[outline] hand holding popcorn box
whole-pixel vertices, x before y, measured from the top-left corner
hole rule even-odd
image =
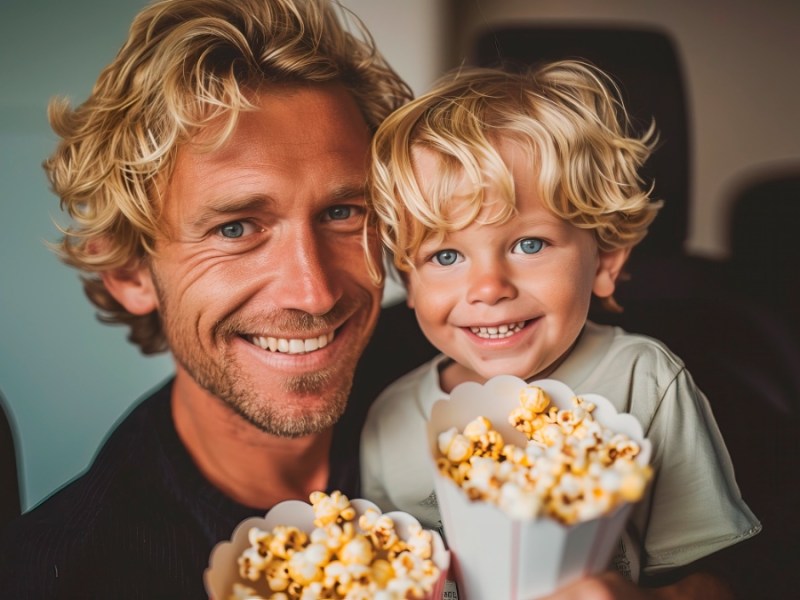
[[[641,498],[651,475],[649,464],[651,446],[634,416],[619,413],[605,397],[591,394],[576,396],[567,385],[551,379],[529,383],[514,376],[496,376],[484,384],[466,383],[456,387],[448,400],[439,400],[433,407],[427,430],[431,456],[436,469],[435,487],[448,545],[452,553],[460,600],[490,599],[531,600],[550,594],[564,584],[606,570],[633,504]]]
[[[403,512],[381,513],[377,506],[363,499],[350,500],[339,492],[315,492],[310,495],[311,504],[293,500],[279,503],[262,518],[246,519],[236,528],[230,540],[219,544],[213,549],[204,578],[207,592],[212,600],[315,600],[319,599],[374,600],[438,600],[441,596],[449,566],[449,555],[438,533],[423,529],[415,518]]]

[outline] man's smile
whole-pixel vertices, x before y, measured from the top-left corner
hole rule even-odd
[[[302,338],[289,338],[266,336],[248,336],[247,339],[253,344],[263,349],[271,352],[275,352],[293,354],[300,354],[312,352],[323,348],[333,341],[335,335],[334,330],[317,336]]]

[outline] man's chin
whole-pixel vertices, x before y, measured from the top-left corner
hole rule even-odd
[[[249,423],[264,432],[281,437],[297,438],[322,432],[333,427],[343,414],[346,407],[347,393],[323,400],[318,397],[311,398],[300,396],[289,400],[290,406],[263,406],[257,404],[234,405],[234,409]],[[310,400],[304,403],[304,399]]]
[[[275,436],[295,438],[322,432],[334,426],[344,413],[349,395],[349,388],[332,393],[329,387],[326,394],[320,394],[309,381],[300,386],[303,392],[296,389],[283,391],[280,397],[274,396],[269,398],[245,397],[240,395],[223,398],[236,412],[250,424],[264,432]]]
[[[301,374],[281,375],[275,372],[263,373],[249,371],[233,360],[222,361],[221,367],[200,361],[192,363],[193,369],[183,366],[200,386],[227,405],[253,426],[270,434],[285,437],[299,437],[320,432],[332,427],[344,413],[352,384],[352,373],[355,368],[340,356],[336,363],[326,368]]]

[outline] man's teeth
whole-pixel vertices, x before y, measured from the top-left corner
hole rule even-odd
[[[525,321],[507,324],[490,327],[470,327],[471,332],[479,337],[489,339],[496,339],[509,337],[520,331],[525,325]]]
[[[304,339],[292,338],[283,338],[256,336],[251,336],[251,342],[265,350],[276,352],[292,354],[299,354],[311,352],[325,347],[334,339],[334,331],[317,337]]]

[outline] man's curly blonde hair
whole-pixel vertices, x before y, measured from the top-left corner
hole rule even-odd
[[[373,138],[369,189],[374,218],[383,243],[396,268],[402,272],[413,269],[413,256],[425,240],[467,227],[483,214],[485,192],[490,186],[502,191],[502,206],[494,206],[488,223],[504,222],[516,214],[513,177],[498,151],[499,141],[511,141],[523,148],[531,161],[530,177],[535,177],[540,198],[552,212],[576,226],[593,231],[599,248],[604,251],[633,246],[642,240],[662,203],[649,199],[650,189],[644,186],[638,172],[653,150],[657,136],[653,122],[641,136],[634,132],[617,87],[605,73],[586,62],[571,60],[549,63],[519,74],[484,68],[462,68],[445,75],[429,92],[399,109],[383,123]],[[439,161],[436,182],[418,182],[414,170],[414,150],[432,151]],[[464,178],[473,193],[467,197],[453,193]],[[372,276],[379,280],[381,272],[372,264]]]
[[[167,349],[158,313],[141,316],[130,314],[109,294],[98,275],[105,271],[135,265],[149,256],[160,229],[161,202],[158,194],[174,167],[176,151],[201,129],[215,125],[219,144],[233,130],[239,112],[253,110],[252,93],[276,84],[339,82],[352,94],[372,132],[388,114],[411,98],[410,89],[386,63],[361,23],[329,0],[161,0],[146,7],[134,20],[126,42],[112,63],[102,71],[87,101],[73,109],[65,99],[53,99],[48,110],[51,126],[61,139],[56,151],[43,165],[63,208],[72,219],[56,249],[64,261],[84,272],[84,289],[105,322],[130,325],[130,338],[146,355]]]

